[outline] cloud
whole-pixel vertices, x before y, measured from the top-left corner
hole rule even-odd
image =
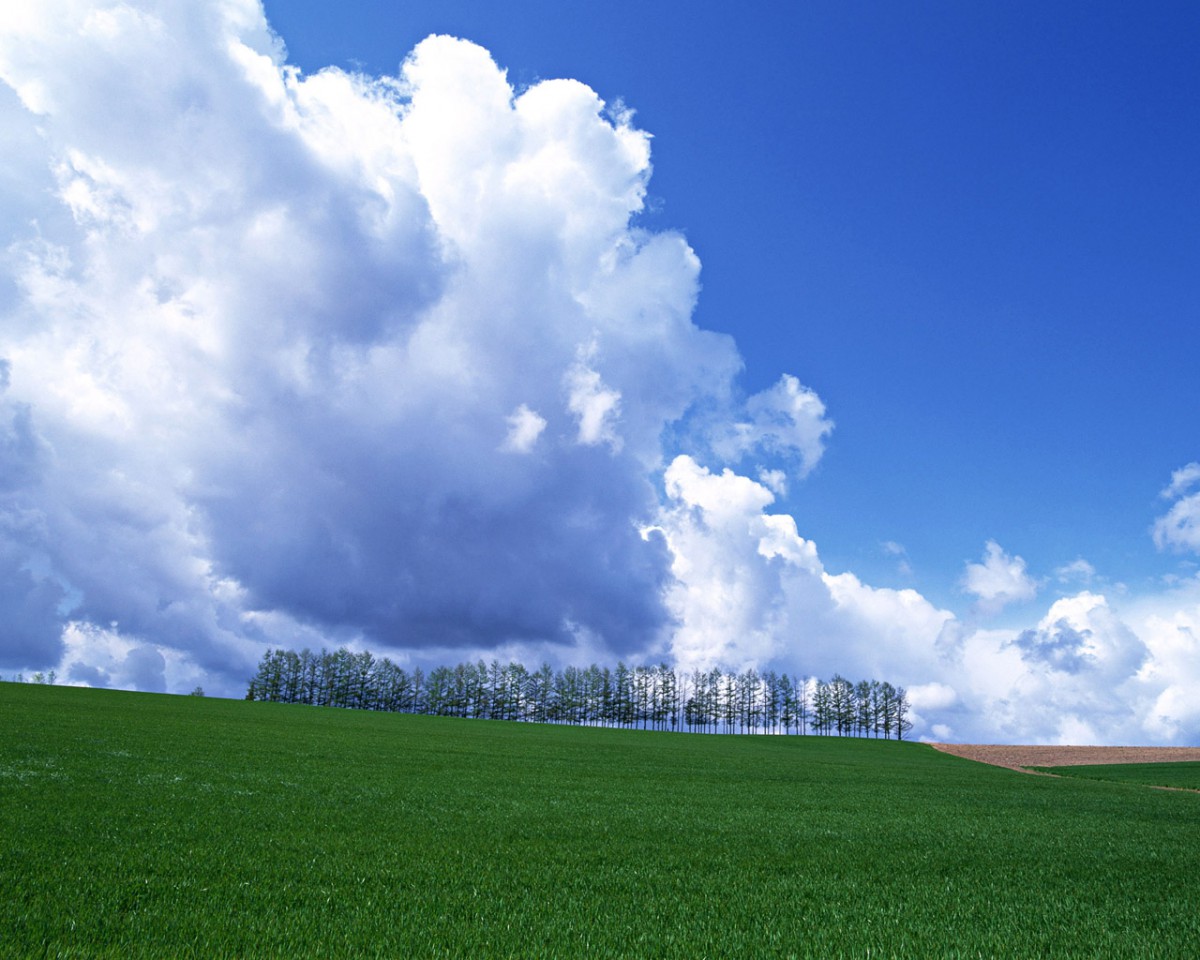
[[[897,559],[897,573],[906,577],[912,576],[914,572],[906,548],[901,544],[894,541],[883,541],[879,546],[885,554]]]
[[[944,724],[932,723],[925,718],[945,715],[959,705],[959,695],[955,688],[941,682],[922,683],[907,689],[911,720],[915,728],[926,730],[937,741],[952,739],[954,733],[950,727]]]
[[[1096,570],[1094,566],[1082,558],[1077,559],[1054,570],[1055,575],[1060,582],[1081,581],[1088,584],[1096,575]]]
[[[1200,577],[1195,577],[1171,590],[1157,595],[1143,596],[1134,601],[1125,617],[1146,648],[1147,656],[1137,676],[1150,702],[1138,707],[1142,736],[1163,742],[1192,743],[1200,742],[1200,697],[1195,693],[1200,687]]]
[[[1162,492],[1162,496],[1169,498],[1177,497],[1185,493],[1200,482],[1200,462],[1193,462],[1173,472],[1171,482],[1167,488]]]
[[[530,452],[547,425],[547,421],[523,403],[515,411],[506,418],[509,429],[501,449],[511,452],[522,453]]]
[[[1087,669],[1101,671],[1109,680],[1118,680],[1132,676],[1140,668],[1145,657],[1145,647],[1132,631],[1112,614],[1105,597],[1085,591],[1074,596],[1057,600],[1036,628],[1022,632],[1014,641],[1026,660],[1045,662],[1055,669],[1067,673],[1078,673]]]
[[[584,445],[593,446],[603,443],[608,444],[614,452],[619,451],[621,444],[617,431],[617,421],[620,415],[621,392],[607,388],[598,372],[591,368],[587,359],[582,358],[565,373],[564,381],[569,393],[568,408],[577,419],[578,427],[577,442]],[[594,349],[587,349],[586,354],[594,353]]]
[[[1143,676],[1150,652],[1135,627],[1116,613],[1103,595],[1085,592],[1055,601],[1033,630],[981,632],[969,640],[965,656],[973,679],[975,710],[995,727],[1005,731],[1005,742],[1118,743],[1143,742],[1148,738],[1144,725],[1154,694]]]
[[[915,686],[908,690],[909,699],[914,709],[919,710],[934,710],[945,709],[954,705],[958,698],[958,694],[953,688],[941,683],[934,682]]]
[[[954,652],[929,673],[956,693],[956,700],[922,717],[937,738],[968,742],[1129,744],[1134,743],[1190,744],[1200,735],[1200,700],[1194,695],[1200,671],[1200,580],[1192,580],[1163,593],[1122,599],[1120,607],[1103,594],[1087,591],[1056,599],[1032,628],[1024,629],[983,629],[952,621],[949,625],[957,635],[948,649]]]
[[[680,235],[633,228],[650,172],[649,136],[575,80],[548,80],[517,94],[483,48],[445,36],[427,39],[408,56],[398,77],[369,78],[331,69],[307,77],[289,65],[257,2],[147,3],[136,8],[63,0],[9,5],[0,40],[0,117],[6,125],[4,298],[3,493],[0,594],[8,624],[4,662],[38,666],[68,655],[78,675],[151,682],[150,656],[123,670],[78,640],[101,636],[88,626],[119,621],[123,638],[193,662],[213,692],[236,692],[265,643],[360,643],[397,653],[558,646],[566,657],[587,635],[604,656],[655,648],[672,622],[663,598],[671,563],[661,539],[638,533],[658,512],[664,435],[700,405],[708,411],[728,403],[741,362],[731,340],[693,325],[699,262]]]
[[[63,632],[64,653],[59,674],[59,682],[101,687],[130,688],[152,692],[181,691],[199,683],[206,674],[184,652],[131,638],[123,634],[117,623],[101,626],[89,623],[71,622]]]
[[[18,668],[31,664],[53,663],[61,653],[61,623],[58,612],[65,595],[62,586],[49,572],[45,558],[49,546],[44,519],[38,505],[37,492],[48,453],[34,430],[30,405],[13,401],[9,396],[10,363],[0,357],[0,610],[3,614],[4,643],[0,648],[0,666]]]
[[[781,469],[770,469],[763,467],[758,470],[758,481],[778,496],[786,496],[788,489],[788,483],[787,474]]]
[[[915,591],[872,588],[850,573],[831,574],[824,568],[814,544],[800,535],[793,516],[767,512],[775,497],[769,488],[727,468],[717,475],[684,454],[674,460],[664,475],[667,500],[655,530],[663,535],[674,562],[666,598],[677,624],[669,645],[675,661],[689,668],[719,665],[736,668],[774,664],[804,675],[830,676],[836,672],[891,678],[893,682],[910,683],[934,670],[939,657],[933,641],[953,615],[932,605]]]
[[[1020,556],[1010,556],[994,541],[987,541],[982,563],[966,563],[961,583],[964,591],[978,597],[981,610],[992,614],[1010,603],[1032,599],[1037,594],[1038,584],[1026,573],[1026,563]]]
[[[735,463],[749,456],[776,455],[788,460],[799,477],[806,476],[818,463],[824,452],[826,441],[834,426],[833,421],[827,418],[825,405],[816,392],[801,384],[795,376],[784,374],[774,386],[751,396],[745,403],[744,417],[714,431],[712,442],[714,450],[727,461]]]
[[[1064,672],[1075,673],[1090,663],[1091,658],[1086,648],[1091,633],[1078,631],[1063,619],[1046,626],[1024,631],[1013,641],[1028,659],[1038,659]]]
[[[1175,471],[1172,475],[1171,483],[1162,492],[1163,499],[1172,499],[1176,501],[1167,513],[1155,521],[1152,531],[1155,544],[1160,549],[1200,552],[1200,490],[1193,489],[1200,484],[1200,462],[1193,462]]]

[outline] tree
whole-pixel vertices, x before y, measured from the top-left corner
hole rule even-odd
[[[886,681],[880,684],[879,701],[879,727],[886,739],[890,739],[896,730],[896,703],[895,699],[896,691],[892,684]]]
[[[798,730],[801,735],[807,735],[807,726],[810,714],[810,698],[809,694],[810,684],[808,678],[802,678],[795,684],[795,696],[796,700],[795,715],[798,726]]]
[[[855,716],[854,689],[852,684],[847,680],[839,675],[835,675],[829,685],[831,712],[831,721],[839,736],[852,732]]]
[[[617,726],[631,726],[633,722],[633,705],[632,676],[626,664],[622,661],[618,661],[614,677],[615,716]]]
[[[868,736],[872,731],[872,683],[865,680],[859,682],[855,687],[855,723],[856,731],[859,736]]]
[[[504,671],[498,659],[493,659],[488,671],[488,688],[490,707],[489,716],[493,719],[503,719],[507,707],[505,694]]]
[[[767,671],[762,674],[763,690],[763,724],[767,732],[774,733],[778,729],[783,709],[783,686],[781,678],[775,671]]]
[[[789,676],[785,673],[779,676],[777,685],[778,695],[778,718],[784,734],[790,733],[797,719],[796,714],[796,700],[795,689]]]
[[[761,714],[759,699],[761,687],[761,679],[755,668],[747,668],[738,678],[740,707],[739,712],[739,725],[742,733],[753,732],[758,728]]]
[[[661,662],[657,670],[657,677],[656,688],[657,698],[653,712],[656,728],[664,731],[669,726],[675,729],[677,722],[677,707],[678,687],[676,676],[667,663]]]
[[[897,739],[902,741],[906,733],[912,729],[912,723],[907,717],[910,706],[906,689],[902,687],[897,687],[895,693],[895,708]]]
[[[600,683],[601,683],[599,718],[600,722],[605,725],[613,725],[616,721],[616,709],[617,699],[615,679],[611,670],[607,666],[602,670]]]
[[[821,734],[828,734],[833,724],[833,711],[830,685],[820,680],[816,680],[813,695],[813,726],[816,733]]]
[[[738,686],[737,677],[732,671],[724,676],[723,700],[721,711],[727,733],[735,732],[736,723],[740,715],[738,708],[739,704],[738,697]]]
[[[547,722],[551,717],[550,705],[553,692],[554,675],[551,665],[545,661],[537,672],[530,674],[528,692],[531,706],[530,719],[536,722]]]

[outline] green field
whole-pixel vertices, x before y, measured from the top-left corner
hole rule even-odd
[[[1036,777],[980,765],[914,744],[825,738],[704,736],[463,720],[0,683],[0,956],[756,957],[1192,957],[1200,935],[1200,796],[1089,780]]]
[[[1031,768],[1060,776],[1190,790],[1200,790],[1200,762],[1170,762],[1160,763],[1093,765],[1083,765]]]

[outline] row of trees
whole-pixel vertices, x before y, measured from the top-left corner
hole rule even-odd
[[[35,684],[54,685],[58,676],[54,670],[50,670],[48,673],[36,672],[29,678],[28,682]],[[19,673],[11,678],[11,682],[22,683],[27,682],[23,673]],[[202,686],[198,686],[191,691],[190,696],[205,696]]]
[[[457,666],[407,670],[368,652],[354,653],[344,648],[331,652],[268,650],[249,686],[246,699],[474,718],[730,733],[834,734],[902,739],[911,727],[905,688],[873,680],[853,683],[838,675],[828,681],[752,669],[738,673],[715,670],[678,673],[667,665],[566,668],[555,671],[548,663],[533,671],[518,663],[462,663]]]
[[[21,683],[30,682],[28,683],[47,685],[54,685],[57,678],[56,672],[52,669],[47,674],[40,671],[36,672],[27,680],[23,673],[18,673],[10,678],[10,682]]]

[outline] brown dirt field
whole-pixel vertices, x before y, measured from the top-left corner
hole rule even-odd
[[[1191,761],[1200,763],[1200,747],[1118,747],[1060,746],[975,745],[932,743],[934,749],[957,756],[1032,774],[1028,767],[1060,766],[1094,764],[1148,763]]]

